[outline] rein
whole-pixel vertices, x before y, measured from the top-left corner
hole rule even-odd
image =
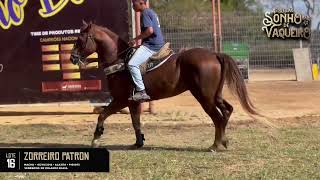
[[[139,48],[139,46],[133,47],[130,46],[118,53],[114,61],[110,63],[105,62],[99,63],[100,64],[96,67],[102,67],[106,75],[108,75],[116,72],[125,69],[125,66],[126,60],[130,58],[131,57],[129,57],[131,53],[129,52],[132,52],[131,49],[135,49]],[[87,64],[84,57],[83,57],[80,52],[79,54],[74,54],[72,55],[78,58],[78,65],[80,66],[84,66],[84,68]],[[91,34],[89,32],[86,38],[84,48],[82,45],[81,49],[86,49],[88,45],[89,41],[91,41],[94,43],[96,43]],[[120,56],[124,54],[125,52],[126,54],[126,55],[123,60]],[[105,67],[104,66],[107,64],[112,64]],[[117,50],[116,48],[115,50]]]
[[[113,65],[111,65],[103,69],[104,72],[107,77],[109,75],[115,73],[119,71],[125,70],[126,66],[125,67],[126,60],[130,58],[131,57],[129,57],[131,53],[130,54],[130,50],[134,48],[139,48],[137,47],[129,47],[127,48],[119,53],[118,53],[116,61],[114,62],[112,63]],[[124,59],[119,58],[120,54],[121,55],[125,53],[127,53]],[[106,64],[105,62],[101,64],[102,66]],[[117,63],[116,64],[115,62],[119,62]],[[121,60],[120,62],[118,61]],[[113,63],[115,63],[114,65]]]
[[[119,63],[124,63],[125,60],[127,58],[127,54],[125,59],[123,59],[122,59],[118,57],[125,53],[129,51],[127,50],[130,50],[132,48],[138,48],[136,47],[129,47],[127,48],[119,53],[118,52],[117,57],[115,61],[110,64],[113,64],[119,60],[120,60],[124,61]],[[104,62],[100,64],[102,65],[100,66],[102,66],[108,63]],[[109,66],[105,68],[107,68],[111,66],[114,66],[112,65]],[[118,63],[117,63],[115,64],[120,64]]]
[[[83,65],[84,66],[88,63],[82,62],[86,59],[80,54],[82,53],[80,53],[76,55],[72,55],[75,56],[80,60],[78,60],[78,64],[79,66]],[[95,43],[95,42],[91,34],[88,34],[86,39],[85,46],[80,48],[82,49],[80,50],[85,49],[86,49],[89,39],[93,42]],[[75,47],[75,46],[76,45],[72,46]]]

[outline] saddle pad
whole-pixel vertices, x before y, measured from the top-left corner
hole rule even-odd
[[[150,57],[144,64],[140,65],[140,68],[141,74],[144,74],[153,70],[159,67],[164,63],[173,55],[174,55],[173,51],[169,48],[164,48],[163,47],[164,51],[162,51],[161,56],[156,57],[158,58],[159,57],[163,57],[159,59],[154,59],[154,57]],[[105,75],[107,76],[114,73],[127,69],[126,66],[126,60],[124,60],[124,62],[113,65],[106,68],[104,70]],[[127,55],[126,59],[130,59],[133,54],[134,54],[135,50],[136,49],[132,49]],[[171,44],[167,43],[166,45],[167,47]],[[166,56],[164,56],[162,55],[166,54]],[[165,53],[163,52],[166,51]]]
[[[168,41],[159,51],[150,57],[150,60],[160,60],[168,56],[173,53],[173,51],[170,47],[170,43]]]
[[[159,67],[169,59],[173,54],[174,53],[169,54],[165,59],[161,60],[153,60],[151,59],[149,60],[145,63],[141,65],[140,64],[140,68],[141,74],[144,74],[153,70]]]

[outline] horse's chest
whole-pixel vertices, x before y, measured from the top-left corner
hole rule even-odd
[[[124,93],[130,92],[130,87],[132,90],[132,86],[130,82],[129,76],[126,74],[125,74],[119,73],[121,74],[116,74],[108,76],[107,80],[107,84],[108,88],[111,93],[111,94],[115,94]]]

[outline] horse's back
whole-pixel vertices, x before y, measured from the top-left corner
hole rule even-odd
[[[181,51],[180,50],[180,55],[204,55],[208,56],[213,55],[215,54],[209,49],[205,48],[190,48],[192,49],[188,49]]]
[[[218,54],[213,52],[208,49],[202,48],[194,48],[192,49],[191,49],[181,52],[178,58],[178,62],[181,66],[183,68],[195,68],[197,69],[216,68],[220,69],[221,65],[218,56]]]

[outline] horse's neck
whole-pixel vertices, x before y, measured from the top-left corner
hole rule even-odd
[[[108,39],[102,42],[100,46],[100,48],[98,48],[98,52],[97,52],[101,58],[102,62],[103,63],[108,66],[116,64],[120,62],[120,59],[124,59],[124,58],[126,54],[121,52],[124,52],[129,47],[127,43],[120,38],[120,37],[116,35],[116,37],[114,34],[110,35],[105,30],[105,32],[108,36],[111,39]],[[112,43],[114,46],[113,48],[111,45]]]
[[[117,47],[119,56],[118,58],[123,59],[125,59],[126,55],[125,51],[127,51],[129,47],[129,45],[127,44],[128,43],[119,38],[118,41]]]

